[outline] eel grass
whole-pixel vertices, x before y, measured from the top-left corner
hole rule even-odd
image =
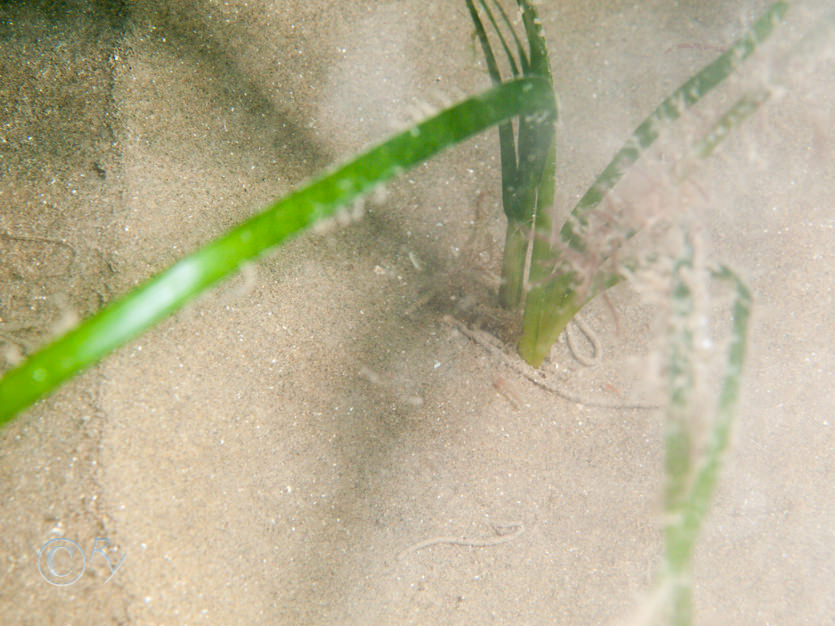
[[[67,380],[175,311],[193,297],[272,249],[396,176],[445,149],[498,125],[501,161],[502,200],[507,226],[499,298],[501,305],[520,314],[522,330],[518,353],[531,365],[539,366],[568,322],[594,296],[622,280],[625,274],[602,265],[614,250],[602,254],[589,249],[587,230],[602,201],[663,130],[733,73],[770,34],[789,8],[786,2],[774,2],[733,45],[663,100],[643,121],[583,195],[558,231],[553,223],[558,104],[541,24],[531,1],[515,0],[524,28],[524,42],[518,36],[509,17],[497,0],[465,0],[494,86],[419,123],[316,178],[112,302],[72,330],[37,351],[0,377],[0,427]],[[706,445],[693,457],[694,339],[686,321],[692,317],[695,296],[688,281],[693,269],[692,246],[685,245],[681,257],[675,260],[672,278],[673,319],[668,341],[666,430],[665,557],[656,585],[665,599],[661,606],[670,624],[689,624],[692,619],[690,568],[694,544],[712,497],[723,453],[728,443],[740,383],[751,298],[746,286],[726,267],[714,271],[714,278],[732,283],[736,293],[725,373]],[[767,89],[743,94],[689,149],[693,158],[707,158],[725,137],[768,98]],[[578,255],[595,260],[595,269],[585,277],[569,259]],[[510,75],[503,78],[491,40],[501,48]],[[625,243],[635,232],[626,229],[617,245]]]

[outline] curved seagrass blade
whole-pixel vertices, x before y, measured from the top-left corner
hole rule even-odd
[[[185,302],[222,278],[234,272],[246,261],[260,255],[407,169],[492,126],[519,115],[542,115],[551,119],[555,104],[550,82],[537,77],[523,77],[502,84],[453,106],[397,135],[274,203],[258,214],[170,267],[112,303],[71,331],[36,353],[0,378],[0,425],[69,378],[181,307]]]

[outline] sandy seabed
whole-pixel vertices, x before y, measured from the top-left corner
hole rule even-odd
[[[525,376],[495,330],[502,325],[493,308],[503,234],[497,137],[490,131],[401,176],[350,225],[304,235],[260,260],[37,404],[0,432],[0,622],[13,624],[601,624],[629,618],[649,589],[662,552],[663,415],[640,405],[657,403],[651,376],[664,307],[638,284],[622,284],[582,313],[601,344],[601,359],[584,367],[560,340],[542,371],[552,391]],[[4,369],[54,335],[325,168],[441,106],[488,87],[464,0],[78,2],[0,4],[0,366]],[[771,100],[673,195],[649,168],[636,174],[646,211],[682,211],[713,262],[727,264],[744,276],[755,298],[749,349],[734,439],[693,565],[697,624],[824,624],[835,616],[835,547],[833,306],[835,69],[832,40],[788,59],[766,53],[750,72],[775,89]],[[661,99],[739,36],[766,2],[607,2],[539,3],[560,98],[558,210],[567,211],[633,130]],[[804,39],[820,5],[798,2],[773,38]],[[719,93],[703,114],[732,102]],[[591,348],[572,327],[580,352]]]

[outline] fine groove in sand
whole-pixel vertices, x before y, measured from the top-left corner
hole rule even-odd
[[[508,355],[498,341],[491,335],[483,331],[468,328],[465,324],[447,314],[443,319],[472,341],[501,360],[503,364],[540,387],[564,399],[584,406],[601,408],[651,410],[661,408],[658,404],[638,402],[609,402],[598,400],[589,400],[562,390],[554,383],[545,379],[541,373],[523,361],[517,356]]]
[[[494,530],[497,532],[497,536],[481,539],[453,536],[438,536],[421,541],[412,545],[400,552],[397,556],[397,560],[401,560],[411,553],[434,545],[445,544],[469,547],[487,547],[499,545],[512,541],[521,535],[525,529],[522,521],[518,521],[494,526]],[[515,529],[512,533],[504,534],[498,534],[498,529],[510,529],[511,527]]]

